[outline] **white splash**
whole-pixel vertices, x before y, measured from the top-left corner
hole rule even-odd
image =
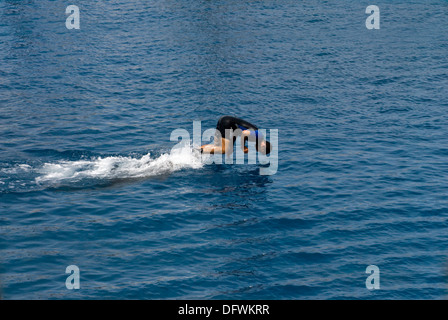
[[[2,169],[1,172],[7,174],[16,174],[20,172],[27,172],[31,170],[32,168],[30,165],[26,164],[20,164],[18,165],[14,166],[16,167]]]
[[[150,152],[140,158],[119,156],[100,157],[90,160],[66,161],[60,161],[56,163],[45,163],[38,171],[41,175],[35,178],[37,183],[47,182],[76,181],[88,178],[111,179],[124,179],[141,178],[169,173],[186,168],[190,168],[197,169],[203,166],[200,152],[196,149],[194,149],[188,144],[178,147],[173,148],[170,153],[163,154],[156,158],[151,158]]]

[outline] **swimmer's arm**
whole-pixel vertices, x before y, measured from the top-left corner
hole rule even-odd
[[[201,153],[210,154],[221,154],[225,152],[224,148],[222,146],[218,146],[213,144],[209,144],[201,146]]]
[[[244,153],[248,153],[248,147],[245,146],[245,138],[251,139],[249,138],[251,134],[250,130],[243,130],[241,136],[241,149],[242,149]]]
[[[222,138],[221,143],[221,145],[211,144],[209,144],[201,146],[201,151],[202,153],[215,154],[224,154],[224,153],[228,154],[232,154],[233,152],[233,144],[228,140],[224,138]]]

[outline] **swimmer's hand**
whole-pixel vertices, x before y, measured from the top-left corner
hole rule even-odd
[[[208,154],[214,154],[215,152],[219,152],[221,148],[211,144],[207,144],[209,145],[205,145],[201,146],[201,153]]]
[[[250,130],[244,130],[243,132],[242,130],[241,138],[249,137],[251,133]]]

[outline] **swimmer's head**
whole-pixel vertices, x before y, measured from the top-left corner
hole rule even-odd
[[[263,139],[260,143],[257,143],[255,144],[256,148],[257,151],[260,152],[265,155],[270,153],[272,149],[270,142]]]

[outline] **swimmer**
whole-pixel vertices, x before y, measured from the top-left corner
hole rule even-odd
[[[246,141],[255,141],[256,150],[264,154],[269,154],[271,150],[271,146],[269,142],[265,140],[261,132],[259,132],[257,127],[246,121],[232,116],[223,116],[218,120],[215,137],[214,138],[214,144],[209,144],[201,146],[201,152],[211,154],[219,153],[220,154],[224,153],[229,155],[233,153],[233,145],[238,135],[241,135],[241,147],[246,154],[248,151],[248,147],[244,146]],[[233,132],[233,143],[228,139],[226,137],[226,129],[235,131],[237,132]]]

